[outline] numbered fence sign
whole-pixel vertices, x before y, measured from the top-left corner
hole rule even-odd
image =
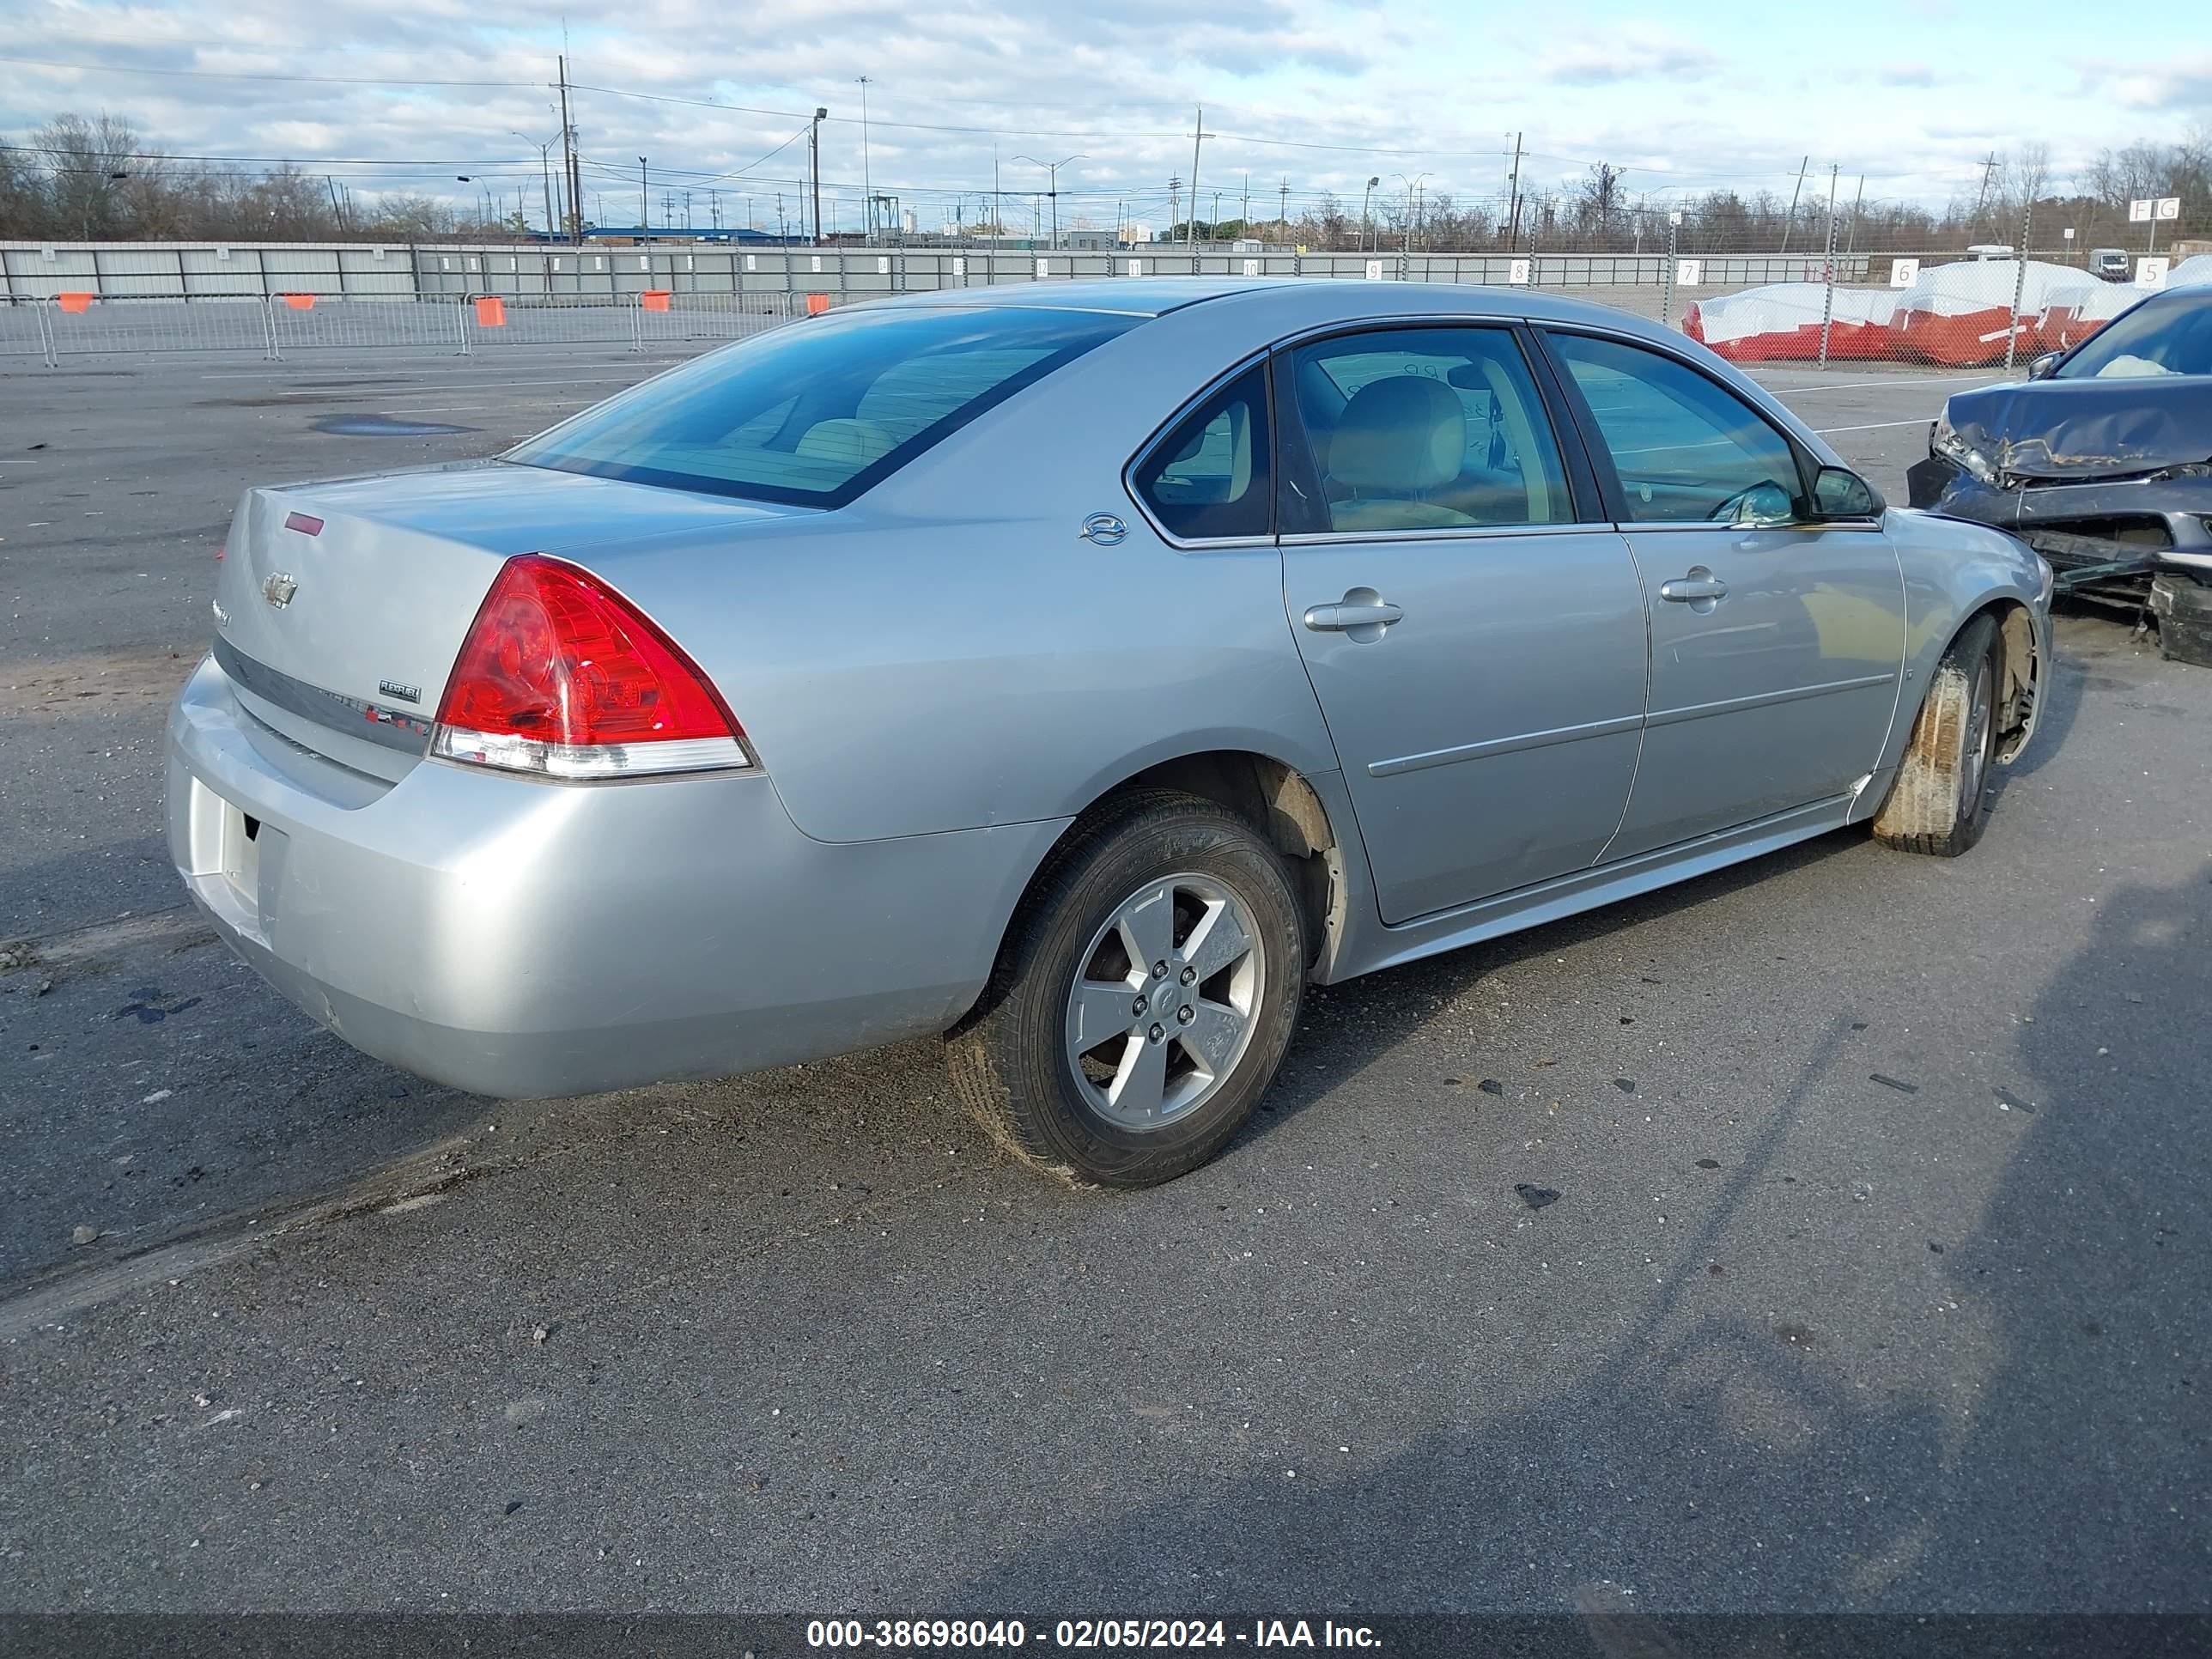
[[[1914,285],[1918,276],[1918,262],[1917,258],[1899,258],[1893,261],[1888,284],[1893,289],[1908,289]]]
[[[1531,283],[1533,261],[1528,258],[1516,258],[1509,261],[1508,282],[1513,285],[1528,285]]]
[[[1042,257],[1036,260],[1036,276],[1039,278],[1045,278],[1049,273],[1049,261]]]
[[[1703,283],[1703,263],[1701,259],[1684,258],[1676,260],[1675,280],[1677,286],[1698,286]]]
[[[1370,259],[1365,262],[1364,276],[1367,281],[1381,281],[1383,276],[1383,262],[1379,259]]]
[[[2141,256],[2136,258],[2134,285],[2142,289],[2162,289],[2166,284],[2170,263],[2167,256]]]
[[[1256,258],[1247,258],[1243,261],[1243,275],[1247,277],[1255,277],[1261,275],[1261,261]]]
[[[878,275],[888,275],[890,271],[891,262],[889,256],[878,256],[877,261],[877,270]]]
[[[1138,258],[1132,258],[1127,262],[1127,274],[1133,277],[1141,277],[1144,274],[1144,261]]]

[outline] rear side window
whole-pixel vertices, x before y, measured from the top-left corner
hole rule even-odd
[[[1462,326],[1381,330],[1328,338],[1297,348],[1287,359],[1294,402],[1321,495],[1312,529],[1350,532],[1495,528],[1571,522],[1574,517],[1559,453],[1534,381],[1513,335],[1506,329]]]
[[[1137,489],[1170,533],[1184,540],[1264,537],[1272,532],[1271,443],[1264,368],[1255,367],[1203,401],[1145,456],[1133,476]]]
[[[1132,326],[1131,317],[1017,308],[947,307],[858,312],[789,325],[714,353],[636,387],[515,448],[504,458],[516,463],[738,497],[828,507],[844,505],[989,408]]]

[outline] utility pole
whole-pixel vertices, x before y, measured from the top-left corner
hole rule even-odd
[[[649,222],[649,209],[647,200],[647,156],[641,155],[638,159],[641,171],[640,177],[640,199],[639,233],[641,241],[644,239],[645,231]]]
[[[1517,233],[1520,212],[1520,197],[1518,190],[1518,176],[1522,152],[1522,133],[1516,131],[1509,189],[1509,216],[1507,229],[1507,253],[1511,253],[1517,243]]]
[[[818,246],[823,245],[820,185],[819,125],[828,114],[826,107],[816,106],[810,131],[810,159],[814,227],[813,245]]]
[[[1287,198],[1289,185],[1285,174],[1279,187],[1279,233],[1285,240],[1288,240],[1287,213]]]
[[[341,233],[346,230],[345,217],[338,200],[334,179],[331,175],[326,174],[325,180],[330,194],[333,212]]]
[[[992,216],[994,239],[1002,239],[1004,234],[999,158],[994,139],[993,148],[994,168],[993,210]]]
[[[1993,180],[1994,172],[1999,160],[1993,150],[1984,162],[1984,174],[1975,210],[1975,229],[1978,231],[1982,214],[1985,207]]]
[[[1846,254],[1855,251],[1856,233],[1862,212],[1863,198],[1864,175],[1860,174],[1847,238]]]
[[[1199,197],[1199,172],[1200,149],[1204,137],[1202,105],[1197,107],[1197,118],[1194,132],[1194,157],[1190,193],[1191,210],[1187,224],[1186,248],[1194,252],[1195,244],[1195,212]]]
[[[1786,254],[1796,211],[1807,170],[1809,166],[1809,154],[1801,161],[1801,170],[1793,196],[1782,242],[1780,252]]]
[[[1379,176],[1371,176],[1367,179],[1363,196],[1362,228],[1360,246],[1363,252],[1367,249],[1371,232],[1371,198],[1373,191],[1379,184]]]
[[[560,108],[568,217],[568,229],[571,240],[580,246],[582,240],[582,205],[580,166],[574,143],[574,130],[571,123],[564,54],[558,58]]]
[[[872,190],[869,158],[869,128],[866,90],[871,78],[864,75],[857,78],[860,88],[863,114],[864,199],[866,203],[866,223],[865,240],[872,244],[875,240],[876,208]]]
[[[1179,175],[1172,175],[1169,182],[1170,198],[1170,232],[1171,236],[1174,220],[1177,216],[1182,181]]]

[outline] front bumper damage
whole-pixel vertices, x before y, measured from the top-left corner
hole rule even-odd
[[[2046,480],[1997,471],[1985,480],[1947,455],[1932,453],[1907,471],[1909,498],[1912,507],[1998,527],[2019,537],[2052,564],[2060,593],[2139,611],[2148,601],[2153,580],[2162,574],[2212,585],[2212,462],[2170,466],[2124,476]]]

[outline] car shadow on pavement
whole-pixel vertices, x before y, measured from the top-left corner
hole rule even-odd
[[[1355,1441],[1402,1395],[1434,1426],[1347,1461],[1327,1443],[1297,1458],[1251,1456],[1204,1491],[1021,1546],[948,1598],[947,1611],[1036,1606],[1179,1612],[1182,1605],[1279,1613],[1508,1611],[1569,1614],[1593,1588],[1622,1587],[1642,1612],[2170,1612],[2212,1610],[2212,1514],[2201,1501],[2212,1372],[2203,1356],[2202,1287],[2212,1266],[2212,1139],[2202,1132],[2201,1012],[2212,1000],[2212,868],[2176,886],[2123,889],[2015,1030],[1994,1036],[1985,1065],[2021,1068],[2012,1082],[1932,1090],[1911,1103],[1920,1133],[1866,1144],[1875,1206],[1820,1189],[1824,1085],[1850,1048],[1846,1020],[1813,1037],[1793,1088],[1772,1107],[1717,1196],[1623,1322],[1612,1302],[1577,1348],[1542,1347],[1548,1324],[1577,1316],[1526,1283],[1527,1259],[1501,1257],[1492,1285],[1406,1286],[1431,1306],[1519,1307],[1527,1319],[1503,1341],[1549,1359],[1485,1358],[1521,1387],[1510,1404],[1471,1393],[1439,1413],[1439,1382],[1501,1333],[1439,1320],[1420,1351],[1373,1353],[1370,1393],[1348,1430],[1325,1418],[1304,1439]],[[1774,1652],[1772,1632],[1705,1628],[1694,1645],[1593,1646],[1571,1626],[1564,1652]],[[1940,1150],[1956,1136],[1993,1148],[1985,1190]],[[1554,1235],[1545,1254],[1605,1248],[1606,1217]],[[1755,1232],[1747,1212],[1784,1202],[1806,1207],[1800,1231]],[[1319,1404],[1287,1397],[1267,1403],[1297,1425]],[[1933,1651],[1903,1628],[1887,1650]],[[1583,1222],[1556,1210],[1528,1224]]]
[[[1442,1007],[1483,981],[1527,961],[1667,918],[1863,848],[1870,837],[1864,827],[1854,826],[1710,874],[1544,925],[1328,987],[1310,988],[1285,1073],[1270,1091],[1240,1140],[1261,1134],[1329,1095],[1352,1077],[1426,1026]]]

